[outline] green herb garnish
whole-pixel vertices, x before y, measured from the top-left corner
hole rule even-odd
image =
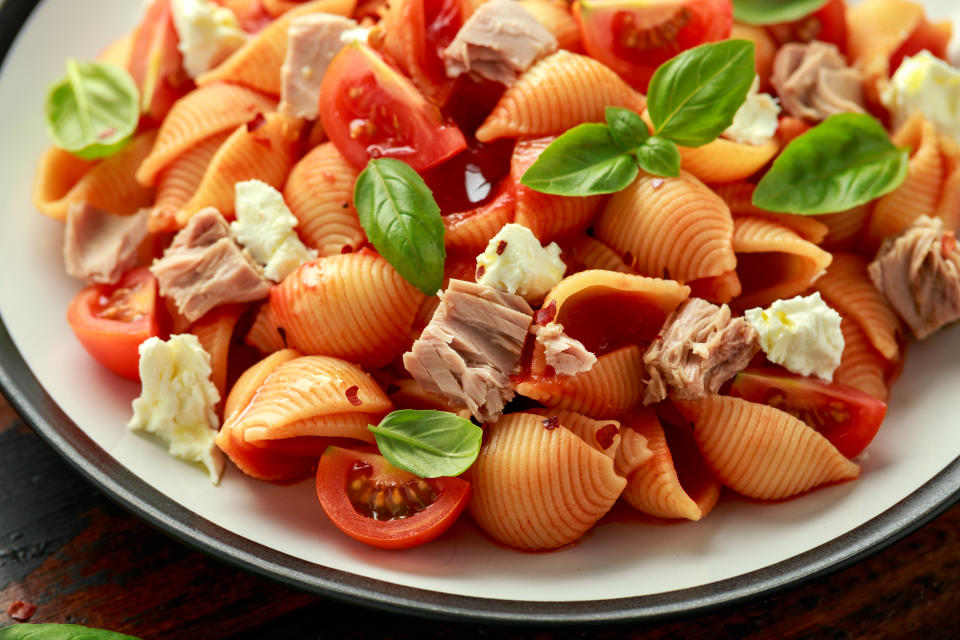
[[[801,19],[820,9],[827,4],[829,0],[733,0],[733,13],[736,21],[754,25],[764,25],[796,21]]]
[[[414,410],[405,409],[391,412],[377,425],[367,427],[374,433],[380,453],[393,465],[424,478],[460,475],[475,461],[481,447],[482,429],[468,420],[448,412],[429,410]]]
[[[139,640],[132,636],[111,631],[85,627],[80,625],[66,624],[34,624],[20,623],[0,630],[0,640]]]

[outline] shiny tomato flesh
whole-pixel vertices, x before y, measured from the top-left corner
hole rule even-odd
[[[464,480],[454,477],[424,479],[392,466],[384,457],[374,453],[330,446],[323,453],[318,466],[316,480],[317,491],[321,506],[336,526],[354,539],[379,548],[400,549],[412,547],[432,540],[448,529],[456,520],[467,505],[470,494],[470,484]]]
[[[145,267],[131,270],[116,285],[95,285],[84,288],[70,302],[67,312],[67,320],[81,344],[99,363],[115,373],[130,380],[139,381],[139,345],[148,338],[160,335],[157,308],[157,280]]]
[[[835,44],[843,54],[847,52],[847,43],[846,5],[844,0],[830,0],[824,6],[804,18],[791,22],[771,25],[767,27],[779,47],[789,42],[808,42],[815,40]]]
[[[822,434],[846,457],[851,458],[862,452],[875,436],[886,414],[886,403],[854,388],[836,383],[829,383],[815,379],[759,370],[748,370],[737,374],[730,389],[730,395],[775,407],[799,418]]]
[[[583,45],[589,55],[606,64],[637,90],[646,92],[650,79],[657,67],[683,51],[707,42],[715,42],[729,37],[733,22],[732,2],[727,0],[581,0],[574,4],[573,11],[580,25]]]
[[[330,139],[345,158],[358,168],[363,168],[370,158],[391,157],[403,160],[418,172],[434,166],[466,149],[466,140],[456,125],[445,121],[439,110],[420,93],[407,78],[391,67],[375,52],[365,45],[354,42],[343,49],[332,61],[322,81],[320,111],[323,127]]]
[[[913,56],[924,50],[928,51],[934,56],[945,60],[950,39],[950,31],[939,27],[924,19],[919,25],[890,57],[889,68],[890,75],[894,73],[902,63],[905,57]]]

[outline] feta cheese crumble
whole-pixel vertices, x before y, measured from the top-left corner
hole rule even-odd
[[[744,314],[745,319],[758,333],[761,348],[771,362],[780,364],[790,371],[803,375],[813,374],[826,381],[832,381],[833,373],[840,363],[844,345],[844,339],[840,328],[842,316],[823,301],[818,291],[806,297],[798,296],[788,300],[777,300],[766,309],[757,308],[749,309]]]
[[[914,56],[906,57],[891,79],[890,83],[884,91],[881,97],[883,103],[892,113],[895,125],[899,126],[915,111],[920,111],[941,133],[951,136],[960,143],[960,69],[951,66],[924,50]]]
[[[183,66],[189,76],[194,78],[216,66],[247,41],[247,34],[241,30],[236,16],[229,8],[220,6],[209,0],[173,0],[171,5],[175,29],[180,39],[178,48],[183,56]]]
[[[563,277],[567,266],[560,258],[561,248],[554,242],[544,248],[530,229],[520,224],[508,223],[490,240],[485,251],[477,257],[476,282],[480,284],[495,287],[512,294],[518,294],[529,302],[539,302]]]
[[[767,93],[758,93],[760,77],[756,76],[744,102],[735,114],[732,124],[722,133],[724,137],[739,143],[754,145],[762,145],[769,141],[776,133],[779,123],[778,117],[781,110],[777,100]]]
[[[249,180],[235,184],[235,204],[236,220],[230,224],[231,235],[248,250],[253,259],[264,267],[264,277],[278,283],[303,263],[317,257],[317,250],[306,248],[294,230],[299,222],[286,205],[281,193],[271,186],[259,180]]]
[[[173,335],[167,342],[153,336],[139,346],[139,369],[142,386],[141,395],[133,401],[133,416],[128,424],[129,430],[142,431],[155,435],[167,444],[170,455],[189,462],[197,462],[205,467],[211,482],[218,485],[224,469],[224,456],[214,443],[219,423],[215,407],[220,398],[218,391],[210,379],[211,371],[210,356],[202,347],[197,337],[191,334]]]

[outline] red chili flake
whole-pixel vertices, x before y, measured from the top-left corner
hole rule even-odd
[[[651,181],[651,183],[652,189],[656,190],[660,188],[664,183],[665,181],[660,178],[656,178]]]
[[[352,405],[357,406],[361,405],[362,401],[358,395],[359,388],[357,385],[353,385],[345,391],[345,395],[348,400]]]
[[[347,202],[343,202],[341,206],[344,210],[345,209],[349,208],[349,203]]]
[[[278,326],[276,330],[280,336],[284,345],[284,347],[288,347],[286,330],[282,327]]]
[[[266,123],[266,119],[262,112],[257,112],[253,119],[252,119],[246,123],[247,131],[251,133],[256,131]]]
[[[354,248],[350,245],[343,245],[341,248],[341,254],[348,254],[353,252]]]
[[[98,134],[98,138],[102,140],[107,138],[113,135],[117,131],[112,127],[108,127],[102,131]]]
[[[943,258],[948,258],[950,253],[956,250],[957,246],[957,240],[953,231],[946,231],[943,236],[941,242],[941,250]]]
[[[546,418],[541,421],[545,429],[552,430],[559,427],[559,420],[557,416],[553,416]]]
[[[508,243],[504,240],[500,240],[498,244],[496,250],[496,254],[498,255],[502,255],[506,248]]]
[[[476,279],[478,279],[482,278],[485,272],[485,268],[484,265],[478,265],[476,269]]]
[[[612,446],[614,437],[620,433],[619,428],[614,424],[607,424],[597,431],[595,435],[596,441],[601,448],[605,450]]]
[[[554,320],[557,310],[556,305],[556,301],[552,300],[548,306],[536,311],[534,315],[534,323],[540,325],[545,325]]]
[[[623,254],[623,259],[626,264],[632,268],[635,266],[635,259],[632,253],[628,251]]]
[[[11,617],[19,622],[26,622],[33,616],[37,609],[36,605],[18,600],[17,600],[8,607],[7,614]]]
[[[664,266],[663,271],[663,279],[667,279],[667,280],[671,279],[670,273],[668,268]]]

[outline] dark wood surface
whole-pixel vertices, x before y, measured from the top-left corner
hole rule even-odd
[[[37,606],[30,622],[66,622],[111,629],[147,639],[271,639],[388,638],[403,639],[478,637],[547,640],[555,638],[914,638],[960,638],[960,505],[889,548],[856,565],[779,596],[703,616],[654,625],[577,628],[531,628],[451,623],[382,613],[301,593],[233,568],[186,548],[114,505],[77,474],[28,427],[0,395],[0,627],[16,623],[7,609],[18,600]]]

